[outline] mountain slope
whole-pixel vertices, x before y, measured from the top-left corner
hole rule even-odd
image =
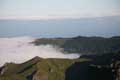
[[[52,80],[63,80],[65,79],[65,75],[64,74],[66,69],[72,64],[76,61],[80,61],[78,62],[85,61],[89,61],[86,59],[78,59],[74,60],[66,59],[44,59],[37,57],[34,58],[24,63],[20,64],[8,63],[3,66],[1,71],[0,80],[49,80],[47,79]]]
[[[120,78],[120,72],[119,74],[120,64],[120,54],[118,53],[108,53],[110,54],[98,55],[84,55],[80,57],[82,58],[76,59],[44,59],[37,57],[34,58],[24,63],[20,64],[11,63],[7,63],[2,67],[0,69],[0,80],[82,80],[115,80],[116,78]]]
[[[69,38],[55,38],[51,39],[53,38],[48,38],[38,39],[33,42],[35,45],[42,45],[42,44],[44,45],[49,44],[58,46],[62,48],[67,52],[72,53],[88,54],[99,54],[104,53],[102,54],[106,53],[115,52],[119,52],[120,50],[120,37],[118,36],[109,38],[97,37],[89,37],[77,36],[79,37]]]

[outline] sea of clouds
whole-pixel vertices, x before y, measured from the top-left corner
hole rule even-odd
[[[63,58],[74,59],[79,57],[81,55],[77,54],[73,53],[74,54],[66,54],[61,48],[53,46],[48,44],[49,45],[43,45],[35,46],[35,45],[30,42],[32,42],[36,39],[35,38],[29,37],[15,37],[11,38],[0,38],[0,66],[4,65],[7,62],[21,63],[26,61],[36,56],[38,56],[42,58]]]

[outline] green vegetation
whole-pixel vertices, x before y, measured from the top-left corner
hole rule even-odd
[[[0,80],[27,80],[24,76],[13,74],[11,75],[4,75],[0,76]]]
[[[117,77],[120,77],[120,73],[118,72],[120,68],[120,37],[105,38],[99,37],[84,37],[78,36],[80,37],[70,38],[64,38],[46,39],[47,38],[42,39],[38,39],[35,41],[31,43],[35,43],[33,44],[38,45],[44,44],[45,45],[49,44],[63,48],[66,51],[72,53],[77,53],[84,54],[78,59],[50,59],[44,59],[37,57],[34,58],[24,63],[20,64],[11,63],[7,63],[2,67],[0,69],[0,80],[116,80]],[[91,55],[86,55],[88,54],[93,54]],[[114,73],[111,71],[115,71]]]
[[[9,63],[5,64],[4,66],[0,68],[0,80],[82,80],[80,79],[87,80],[115,80],[118,76],[120,73],[117,71],[119,71],[120,59],[120,53],[107,53],[109,54],[93,55],[84,55],[80,57],[82,58],[76,59],[56,59],[54,58],[44,59],[37,57],[34,58],[26,62],[21,64]],[[114,75],[112,71],[116,71],[114,73]]]
[[[72,60],[68,59],[42,59],[38,57],[36,57],[24,63],[20,64],[8,63],[3,67],[4,73],[0,75],[0,80],[32,80],[34,78],[46,78],[50,80],[65,80],[65,73],[66,69],[74,63],[77,62],[85,62],[90,60],[88,59],[76,59]]]
[[[38,45],[45,44],[43,45],[49,44],[58,46],[62,48],[66,51],[70,53],[74,53],[87,54],[99,54],[103,53],[102,54],[111,52],[115,52],[115,53],[120,51],[120,37],[105,38],[101,37],[87,37],[77,36],[79,37],[69,38],[52,38],[54,39],[50,38],[38,39],[34,42],[32,42],[36,45]]]

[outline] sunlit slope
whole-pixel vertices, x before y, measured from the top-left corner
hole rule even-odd
[[[6,66],[2,67],[1,75],[0,76],[0,80],[33,80],[33,79],[37,80],[41,79],[40,80],[65,80],[65,73],[66,69],[74,63],[76,62],[80,62],[89,61],[88,59],[76,59],[72,60],[68,59],[44,59],[37,57],[34,58],[24,63],[20,64],[8,63],[4,65]]]
[[[99,55],[83,55],[78,59],[59,59],[51,58],[45,59],[38,57],[36,57],[24,63],[20,64],[11,63],[7,63],[2,67],[0,69],[0,80],[82,80],[115,80],[120,77],[117,75],[120,75],[119,71],[120,67],[120,52],[118,53],[111,53]]]

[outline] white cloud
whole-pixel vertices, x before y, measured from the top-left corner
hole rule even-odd
[[[38,56],[44,58],[67,58],[71,59],[78,58],[79,56],[79,54],[66,54],[63,52],[62,52],[60,48],[50,45],[45,45],[35,46],[34,44],[30,44],[30,42],[34,41],[36,39],[29,37],[17,37],[15,38],[0,38],[0,66],[1,66],[7,62],[11,62],[20,63],[24,62],[36,56]]]

